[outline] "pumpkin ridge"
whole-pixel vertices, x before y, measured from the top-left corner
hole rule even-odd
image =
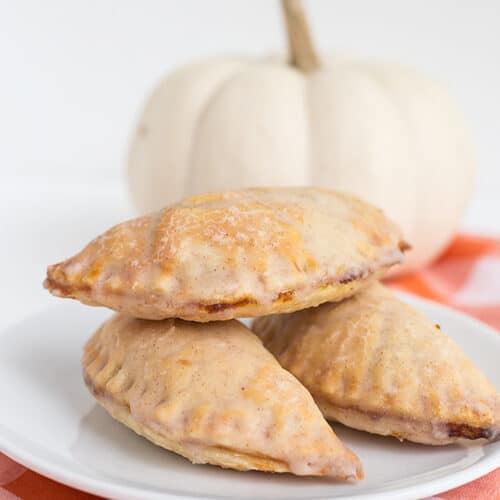
[[[213,104],[213,103],[223,90],[227,88],[228,84],[238,77],[239,77],[247,72],[251,71],[252,63],[248,63],[246,67],[236,72],[219,82],[214,91],[209,94],[204,103],[200,108],[195,122],[196,124],[191,134],[189,153],[189,157],[187,161],[187,168],[188,174],[185,178],[184,192],[188,192],[189,188],[186,184],[194,173],[194,165],[193,158],[195,150],[195,144],[204,118]]]

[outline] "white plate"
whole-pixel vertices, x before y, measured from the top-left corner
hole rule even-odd
[[[153,445],[115,421],[96,405],[82,383],[80,372],[80,357],[83,344],[102,320],[110,314],[107,310],[90,308],[67,301],[0,333],[0,450],[19,462],[53,479],[93,493],[121,499],[208,498],[271,498],[275,499],[360,498],[421,498],[466,483],[500,466],[500,442],[483,446],[460,447],[452,446],[437,448],[399,442],[394,439],[374,436],[335,425],[336,432],[359,456],[363,463],[366,479],[356,484],[337,483],[329,480],[250,472],[244,473],[224,470],[210,466],[191,465],[188,461]],[[454,338],[496,386],[500,388],[500,335],[481,323],[441,306],[405,295],[405,299],[420,309]]]

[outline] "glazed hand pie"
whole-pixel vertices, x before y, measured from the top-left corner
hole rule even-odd
[[[113,417],[156,444],[184,456],[195,463],[208,463],[231,469],[289,472],[299,475],[323,475],[342,479],[363,477],[358,458],[341,443],[321,414],[307,390],[288,372],[283,369],[252,332],[236,320],[203,324],[174,319],[159,321],[140,320],[117,314],[103,325],[87,343],[83,358],[84,379],[88,387],[100,403]]]
[[[292,314],[261,318],[254,321],[253,328],[284,368],[291,371],[311,392],[326,417],[357,429],[427,444],[438,445],[451,443],[458,440],[495,439],[500,430],[500,397],[496,390],[473,365],[454,342],[416,310],[398,300],[390,291],[379,284],[374,284],[338,305],[329,303]]]
[[[115,226],[93,241],[77,255],[61,263],[49,267],[45,286],[55,295],[74,298],[91,305],[102,305],[139,318],[158,319],[174,317],[201,322],[292,311],[330,301],[340,300],[351,295],[369,280],[380,275],[391,266],[401,261],[407,245],[403,242],[399,229],[377,209],[351,196],[317,188],[257,188],[192,197],[161,211]]]

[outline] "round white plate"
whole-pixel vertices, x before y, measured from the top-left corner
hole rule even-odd
[[[207,498],[271,498],[276,499],[359,498],[398,499],[421,498],[461,485],[489,472],[500,465],[500,442],[482,446],[458,447],[428,447],[375,436],[334,425],[336,432],[362,460],[366,479],[356,484],[346,484],[325,479],[296,477],[289,475],[226,471],[212,466],[192,465],[186,460],[151,444],[109,417],[94,401],[85,388],[81,379],[80,358],[83,344],[103,319],[110,315],[109,311],[87,307],[67,300],[0,333],[0,450],[19,462],[51,478],[83,490],[108,497],[124,499]],[[496,386],[500,388],[500,335],[481,323],[444,307],[405,295],[404,299],[416,306],[436,322],[458,343]]]

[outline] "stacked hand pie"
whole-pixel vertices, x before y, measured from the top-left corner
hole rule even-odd
[[[96,398],[111,415],[146,438],[197,463],[207,463],[240,470],[258,470],[359,480],[363,474],[359,459],[341,443],[323,417],[363,430],[429,444],[444,444],[459,440],[494,439],[500,428],[500,396],[450,339],[438,328],[394,296],[376,281],[392,266],[401,262],[407,246],[397,227],[377,209],[353,197],[328,190],[313,188],[256,188],[193,197],[155,213],[117,225],[91,242],[78,255],[48,268],[45,285],[54,295],[75,298],[86,304],[106,306],[119,312],[99,328],[84,348],[83,369],[85,382]],[[255,317],[253,332],[234,318]]]

